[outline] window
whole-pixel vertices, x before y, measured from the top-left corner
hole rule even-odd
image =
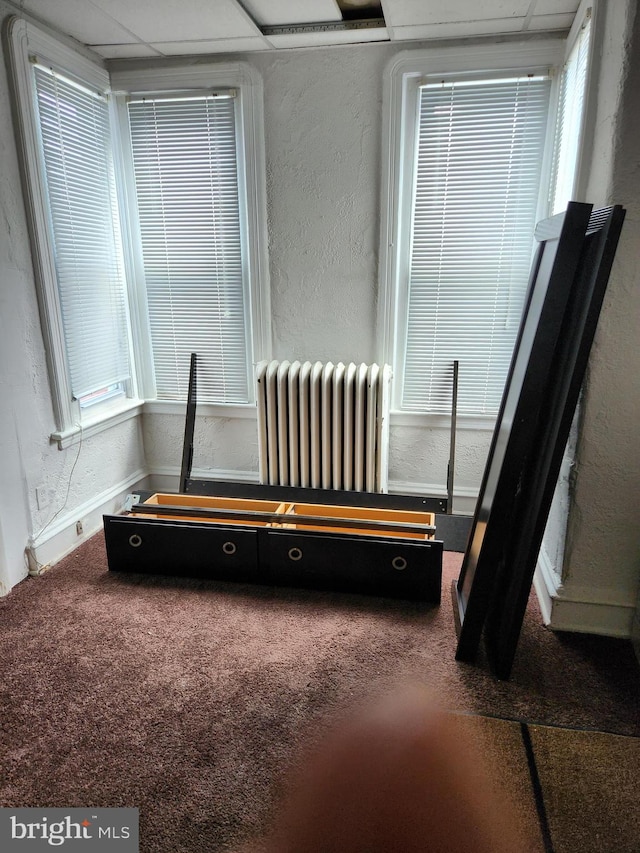
[[[402,54],[389,71],[386,94],[388,131],[387,164],[389,172],[388,191],[383,202],[383,242],[381,254],[381,333],[385,359],[394,364],[394,411],[435,416],[450,414],[453,362],[459,361],[458,414],[487,426],[497,414],[521,315],[528,282],[535,222],[547,214],[553,135],[550,107],[554,102],[554,68],[560,66],[562,46],[549,42],[496,49],[474,48],[462,53],[445,49]]]
[[[553,171],[551,186],[550,210],[553,214],[564,210],[568,201],[578,200],[575,188],[578,171],[580,148],[586,114],[585,104],[591,55],[591,42],[592,32],[590,8],[584,9],[584,3],[576,15],[577,31],[574,37],[569,39],[567,59],[562,70],[559,99]]]
[[[138,215],[154,365],[157,398],[168,400],[185,399],[190,352],[197,351],[199,360],[198,381],[199,399],[203,402],[250,402],[252,353],[247,336],[247,317],[236,146],[235,91],[190,97],[146,98],[127,102]]]
[[[164,406],[185,404],[191,351],[199,353],[199,401],[253,410],[253,363],[270,355],[269,301],[265,230],[264,156],[261,141],[262,95],[260,79],[246,64],[233,63],[123,72],[109,76],[106,71],[21,19],[13,18],[7,27],[32,228],[33,252],[58,430],[53,436],[62,446],[138,412],[143,399],[163,401]]]
[[[34,266],[39,289],[42,324],[49,364],[54,408],[58,430],[53,436],[63,447],[98,420],[112,422],[135,408],[127,300],[111,144],[107,73],[22,20],[11,19],[9,45],[20,118],[20,135],[26,167],[25,182],[30,208]]]
[[[131,377],[124,277],[119,244],[119,231],[110,140],[109,112],[105,95],[87,89],[50,68],[34,63],[34,70],[47,199],[49,208],[59,301],[72,397],[84,407],[121,392]]]
[[[550,83],[549,76],[530,75],[518,78],[445,81],[418,85],[417,151],[415,157],[409,262],[407,316],[401,408],[447,414],[451,407],[451,364],[459,359],[461,375],[458,403],[460,414],[485,415],[497,412],[522,311],[529,273],[532,235],[535,226],[546,126]]]
[[[152,69],[111,74],[120,128],[132,274],[140,287],[141,314],[144,327],[140,334],[150,345],[140,361],[149,365],[142,380],[146,398],[157,401],[159,411],[186,399],[190,352],[198,352],[198,403],[254,407],[253,364],[270,353],[270,316],[265,226],[266,218],[264,155],[260,131],[263,123],[261,79],[244,63],[223,63],[174,69]]]

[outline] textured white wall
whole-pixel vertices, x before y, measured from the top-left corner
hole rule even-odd
[[[564,584],[575,583],[635,601],[640,569],[640,361],[638,335],[640,324],[640,159],[640,115],[638,100],[640,89],[640,19],[636,3],[609,4],[599,95],[599,117],[595,140],[594,164],[587,195],[605,202],[622,203],[628,210],[591,357],[585,391],[582,429],[577,454],[576,485],[569,527],[569,541]]]
[[[11,112],[4,61],[0,66],[0,495],[0,592],[7,592],[26,572],[24,551],[31,529],[27,471],[40,457],[37,438],[51,414],[47,385],[43,345],[40,333],[36,299],[15,146],[12,131]],[[5,3],[0,3],[0,14],[4,17],[9,10]]]
[[[258,461],[257,428],[255,418],[222,418],[197,415],[194,433],[194,451],[192,476],[213,478],[221,471],[238,472],[238,479],[250,479],[252,474],[257,483]],[[172,476],[173,488],[177,488],[178,476],[181,464],[185,419],[183,415],[144,414],[143,419],[143,433],[146,456],[152,475]]]
[[[276,58],[262,53],[250,58],[263,75],[265,98],[265,130],[274,352],[275,358],[367,362],[381,360],[376,328],[381,179],[381,122],[383,79],[388,62],[401,48],[389,45],[371,44],[309,51],[290,51]],[[446,489],[449,429],[425,429],[393,425],[390,437],[389,478],[405,490]],[[491,434],[463,431],[459,433],[455,483],[465,494],[477,492]]]
[[[380,122],[382,71],[388,51],[371,46],[307,51],[291,51],[278,58],[257,56],[252,59],[263,75],[265,98],[265,127],[270,264],[275,358],[369,362],[376,359],[375,326],[380,179]]]
[[[628,210],[599,323],[585,383],[570,502],[562,583],[551,626],[629,635],[640,577],[640,434],[640,348],[637,341],[640,322],[640,122],[640,18],[635,0],[619,0],[602,7],[606,14],[597,90],[597,112],[592,159],[587,165],[588,184],[585,198],[597,205],[619,203]]]
[[[383,44],[286,51],[281,54],[256,54],[239,57],[258,68],[264,84],[269,253],[274,357],[281,359],[369,362],[380,360],[376,329],[381,167],[381,122],[383,75],[388,61],[402,48]],[[391,427],[390,480],[406,490],[422,490],[425,486],[445,492],[449,439],[448,428],[423,430],[399,425]],[[218,427],[212,419],[197,445],[193,468],[210,467],[257,472],[257,432],[255,424],[240,420]],[[145,446],[151,471],[165,474],[168,465],[179,465],[183,416],[147,415],[145,419]],[[471,511],[482,473],[491,432],[459,432],[456,483],[467,498],[459,507]]]
[[[56,512],[60,517],[90,503],[93,498],[114,488],[133,471],[143,469],[144,463],[141,433],[134,420],[83,442],[77,464],[71,473],[79,449],[77,445],[61,451],[48,440],[55,427],[30,251],[13,128],[4,54],[0,67],[0,594],[6,592],[27,573],[24,551],[30,537],[38,535]],[[38,509],[35,490],[40,487],[55,493],[48,506]],[[15,8],[0,0],[0,20],[15,13]]]

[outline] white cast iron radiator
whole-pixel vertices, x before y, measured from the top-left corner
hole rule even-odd
[[[260,480],[264,484],[377,492],[388,492],[388,452],[391,367],[377,365],[287,361],[262,361],[256,366]]]

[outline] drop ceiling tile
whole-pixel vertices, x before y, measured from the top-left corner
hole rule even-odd
[[[389,33],[386,28],[372,28],[359,30],[344,30],[328,32],[319,32],[272,35],[267,37],[268,42],[278,49],[325,46],[336,44],[347,44],[390,40]]]
[[[152,45],[164,55],[170,56],[191,55],[203,55],[225,53],[240,53],[269,50],[270,46],[264,38],[248,38],[209,40],[199,40],[168,42],[157,42]]]
[[[534,15],[530,20],[528,28],[530,30],[537,31],[546,30],[550,31],[555,30],[569,30],[573,23],[575,17],[575,13],[569,13],[565,14],[541,15]]]
[[[394,41],[419,39],[424,40],[450,38],[463,38],[482,35],[503,34],[522,31],[524,19],[520,18],[503,18],[483,21],[435,24],[416,26],[402,26],[393,28]]]
[[[25,11],[31,13],[57,30],[65,33],[85,44],[109,44],[134,43],[138,41],[132,33],[122,26],[110,15],[97,6],[90,0],[26,0],[21,4]]]
[[[530,5],[530,0],[482,0],[481,4],[478,0],[418,0],[383,0],[383,8],[387,24],[395,28],[405,26],[445,23],[457,23],[478,21],[483,22],[487,19],[514,18],[525,18]]]
[[[533,15],[535,16],[560,14],[565,13],[571,13],[575,14],[580,4],[580,0],[538,0],[533,10]]]
[[[336,0],[297,0],[293,2],[289,0],[242,0],[242,4],[258,24],[262,26],[273,26],[293,24],[302,24],[342,20],[342,16],[338,6]]]
[[[160,53],[152,47],[142,43],[137,43],[133,44],[117,44],[91,45],[92,50],[101,56],[106,59],[157,57]]]
[[[166,42],[191,39],[196,35],[201,38],[215,40],[222,38],[233,38],[259,36],[259,30],[240,6],[231,0],[162,0],[161,4],[153,0],[90,0],[114,17],[141,40],[150,43],[162,41]]]
[[[106,58],[154,56],[154,43],[160,53],[168,55],[261,51],[271,48],[291,48],[388,40],[392,35],[394,40],[439,39],[519,32],[523,28],[534,32],[570,29],[579,0],[462,0],[381,0],[388,28],[291,33],[280,33],[265,40],[249,13],[263,26],[299,26],[341,20],[336,0],[169,0],[15,0],[15,4],[55,28],[90,46]]]

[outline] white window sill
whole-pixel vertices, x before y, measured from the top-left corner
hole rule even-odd
[[[60,450],[64,449],[124,422],[140,414],[143,409],[143,401],[138,399],[127,399],[124,403],[119,401],[106,409],[102,407],[93,417],[87,417],[83,419],[81,424],[76,424],[64,430],[52,433],[49,440],[57,443]]]
[[[257,408],[255,404],[214,404],[197,402],[197,415],[202,416],[226,418],[242,418],[257,419]],[[144,402],[143,414],[177,415],[184,418],[186,411],[186,403],[179,401],[165,401],[154,400]]]
[[[450,430],[451,426],[451,416],[393,410],[390,414],[390,427],[402,426]],[[465,415],[457,415],[456,422],[456,430],[487,431],[493,431],[497,416]]]

